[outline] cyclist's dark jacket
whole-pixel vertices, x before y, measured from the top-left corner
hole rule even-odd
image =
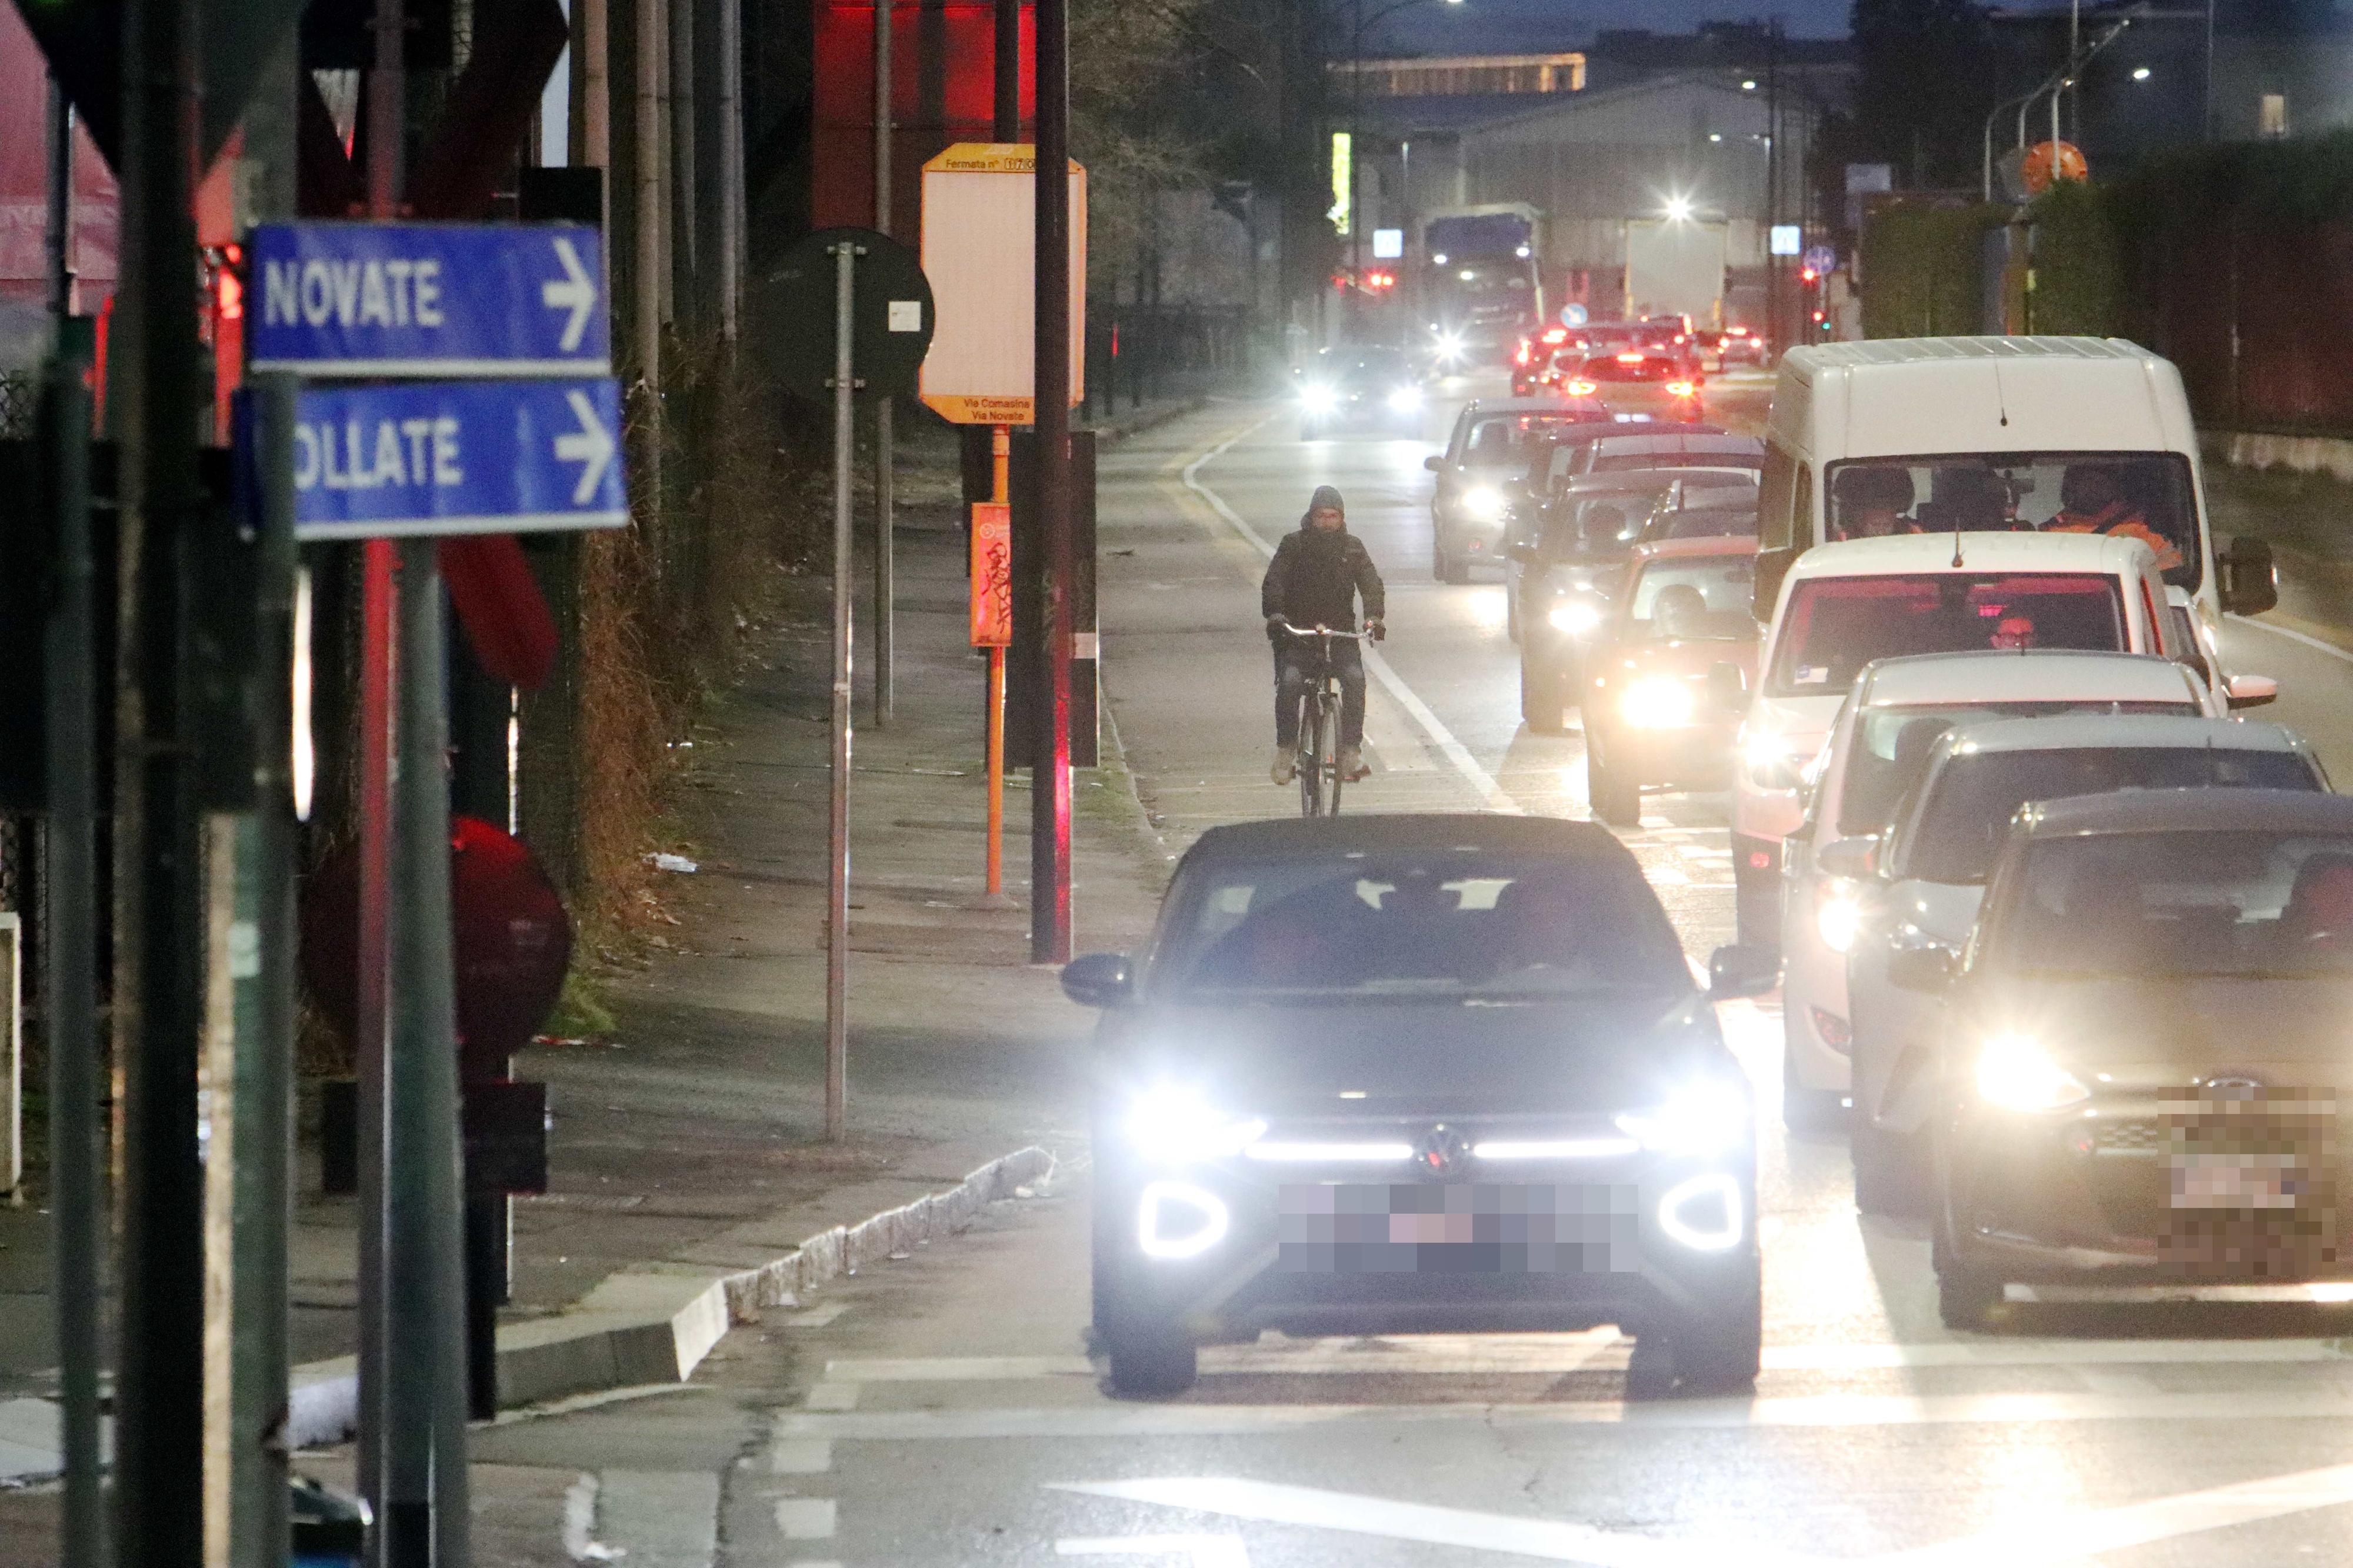
[[[1362,541],[1344,529],[1322,531],[1303,519],[1299,529],[1282,539],[1267,570],[1261,587],[1261,616],[1282,616],[1298,628],[1324,626],[1335,630],[1356,630],[1356,600],[1360,594],[1367,619],[1382,618],[1385,608],[1385,585]]]

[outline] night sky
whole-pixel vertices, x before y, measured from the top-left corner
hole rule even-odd
[[[1367,29],[1376,53],[1384,47],[1403,52],[1478,53],[1574,47],[1600,27],[1644,27],[1662,33],[1690,33],[1701,21],[1759,19],[1778,13],[1791,35],[1835,37],[1846,34],[1852,0],[1776,0],[1772,5],[1721,0],[1464,0],[1458,5],[1431,0]],[[1374,0],[1364,0],[1367,13],[1375,9]]]

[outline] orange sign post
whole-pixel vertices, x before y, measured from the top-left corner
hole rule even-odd
[[[970,605],[970,644],[987,648],[987,790],[986,892],[990,895],[1001,894],[1005,744],[1006,650],[1013,639],[1010,510],[1008,481],[1009,431],[1002,425],[992,430],[996,500],[971,506]]]

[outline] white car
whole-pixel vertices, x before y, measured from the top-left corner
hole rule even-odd
[[[1955,726],[1932,743],[1919,776],[1879,839],[1834,840],[1816,856],[1820,870],[1859,881],[1857,931],[1846,959],[1846,979],[1852,1041],[1851,1135],[1857,1205],[1868,1212],[1898,1212],[1914,1205],[1926,1189],[1927,1134],[1941,1079],[1936,1033],[1943,1000],[1894,984],[1889,961],[1899,952],[1930,946],[1958,953],[1974,925],[1988,874],[2021,805],[2129,789],[2228,787],[2327,792],[2329,781],[2305,742],[2283,726],[2207,718],[2078,715],[1990,720]]]
[[[2132,654],[2042,649],[2022,654],[1988,651],[1904,657],[1878,660],[1865,668],[1840,710],[1810,782],[1804,821],[1785,841],[1782,910],[1785,1121],[1795,1131],[1824,1131],[1838,1124],[1849,1089],[1851,1038],[1845,960],[1857,932],[1859,885],[1853,879],[1825,874],[1817,864],[1820,851],[1837,839],[1874,839],[1883,832],[1937,736],[1958,722],[2079,712],[2227,717],[2227,707],[2191,668],[2171,660]]]
[[[1817,546],[1798,558],[1781,584],[1739,740],[1734,779],[1732,836],[1739,942],[1769,947],[1778,944],[1782,841],[1802,820],[1801,775],[1820,752],[1836,715],[1862,668],[1878,658],[1923,653],[2052,647],[2174,656],[2164,583],[2148,547],[2134,539],[2098,534],[2000,532],[1902,534]]]

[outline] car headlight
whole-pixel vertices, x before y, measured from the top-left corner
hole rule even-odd
[[[1302,404],[1308,411],[1315,413],[1329,412],[1337,405],[1337,395],[1329,386],[1309,385],[1303,388],[1301,394]]]
[[[1472,517],[1483,521],[1492,521],[1501,517],[1504,510],[1504,500],[1501,491],[1493,486],[1475,486],[1464,491],[1461,500],[1461,509]]]
[[[1181,1163],[1230,1157],[1239,1153],[1268,1131],[1264,1120],[1232,1116],[1209,1106],[1197,1091],[1178,1086],[1161,1085],[1138,1096],[1131,1106],[1124,1128],[1132,1146],[1150,1162]]]
[[[1230,1209],[1217,1194],[1187,1183],[1156,1180],[1145,1185],[1138,1197],[1137,1233],[1139,1249],[1148,1258],[1160,1260],[1181,1260],[1199,1256],[1223,1241],[1230,1227]]]
[[[1707,1252],[1725,1251],[1739,1244],[1746,1234],[1744,1205],[1740,1184],[1732,1174],[1720,1172],[1710,1172],[1691,1178],[1671,1189],[1662,1198],[1656,1215],[1661,1230],[1672,1240],[1694,1250]]]
[[[1441,359],[1451,361],[1461,359],[1463,352],[1463,341],[1460,333],[1440,333],[1437,338],[1437,353]]]
[[[1652,1152],[1707,1156],[1730,1152],[1745,1145],[1752,1132],[1752,1111],[1746,1093],[1736,1084],[1719,1080],[1680,1089],[1656,1110],[1621,1113],[1613,1119],[1618,1128]]]
[[[1755,787],[1769,790],[1792,790],[1799,786],[1801,771],[1819,749],[1819,742],[1770,730],[1762,730],[1744,734],[1740,742],[1741,757]]]
[[[1603,615],[1599,606],[1587,599],[1576,598],[1556,603],[1548,611],[1546,616],[1547,623],[1556,629],[1572,635],[1585,635],[1596,630],[1601,623]]]
[[[1824,945],[1832,952],[1843,954],[1851,951],[1859,930],[1861,909],[1855,886],[1846,879],[1826,880],[1818,896],[1816,921],[1818,933]]]
[[[1697,699],[1689,681],[1672,677],[1655,676],[1638,679],[1626,688],[1620,699],[1620,717],[1630,726],[1646,729],[1679,728],[1690,724],[1697,710]]]
[[[1394,412],[1404,413],[1417,409],[1421,405],[1422,396],[1420,389],[1409,386],[1398,388],[1389,394],[1387,400],[1388,407]]]
[[[2018,1111],[2044,1111],[2061,1109],[2089,1098],[2089,1090],[2074,1076],[2060,1066],[2033,1037],[2017,1032],[2005,1032],[1988,1038],[1981,1050],[1977,1067],[1977,1085],[1980,1097],[1992,1105]]]

